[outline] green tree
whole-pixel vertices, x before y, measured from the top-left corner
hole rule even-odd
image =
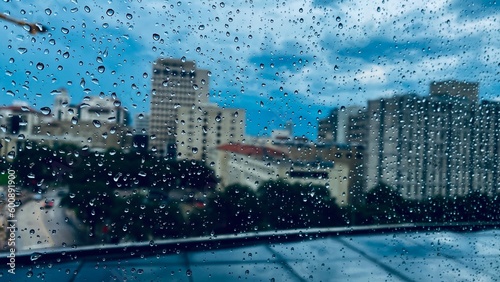
[[[269,228],[276,229],[304,228],[313,227],[335,226],[345,224],[341,211],[334,201],[329,195],[328,189],[324,186],[309,185],[297,183],[293,184],[280,180],[272,180],[264,183],[258,188],[259,204],[263,214],[263,224]]]
[[[213,195],[204,209],[197,211],[190,220],[197,222],[196,226],[202,226],[205,233],[213,231],[217,234],[240,233],[255,231],[261,224],[261,214],[256,193],[249,187],[237,184],[233,184],[225,188],[223,192],[218,192]]]
[[[381,182],[370,190],[367,194],[364,208],[360,208],[357,218],[363,224],[383,224],[400,223],[410,221],[406,217],[409,213],[408,206],[408,202],[403,198],[401,194],[391,187],[386,184]]]

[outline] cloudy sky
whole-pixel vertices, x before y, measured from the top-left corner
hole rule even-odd
[[[12,0],[1,3],[1,12],[19,18],[42,23],[50,28],[49,33],[32,36],[20,27],[1,21],[3,49],[0,53],[0,65],[5,76],[0,82],[0,104],[6,105],[20,99],[39,109],[52,104],[56,89],[67,87],[74,102],[79,102],[84,96],[116,93],[131,114],[148,112],[152,63],[158,57],[183,58],[196,61],[198,67],[211,70],[211,101],[225,107],[238,107],[247,109],[247,134],[264,135],[291,120],[296,124],[295,133],[315,139],[318,119],[326,116],[331,108],[355,104],[365,106],[367,100],[407,92],[427,95],[430,81],[454,79],[480,82],[481,99],[499,99],[500,37],[499,4],[488,1],[435,1],[431,3],[396,1],[283,1],[253,0],[224,2],[214,1],[20,1]]]

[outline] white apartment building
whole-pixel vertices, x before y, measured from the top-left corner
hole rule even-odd
[[[478,102],[478,84],[449,81],[431,84],[431,95],[424,97],[410,94],[369,101],[368,106],[369,124],[368,128],[367,169],[366,187],[370,189],[380,182],[384,182],[400,191],[405,198],[421,200],[436,196],[460,196],[475,191],[492,194],[496,192],[500,178],[500,103],[491,101]]]
[[[217,146],[228,143],[240,143],[244,141],[245,131],[246,112],[242,109],[235,109],[221,108],[213,104],[203,104],[196,107],[181,107],[177,109],[178,121],[176,132],[177,159],[184,159],[207,160],[207,153],[216,149]]]
[[[233,184],[238,184],[245,185],[253,189],[257,189],[259,185],[268,180],[283,179],[291,183],[295,183],[319,185],[324,185],[330,190],[330,195],[336,199],[336,203],[340,206],[345,206],[349,204],[348,200],[349,190],[349,167],[341,163],[327,162],[295,162],[291,160],[285,152],[266,147],[241,144],[225,144],[218,147],[218,149],[210,154],[210,158],[213,162],[212,165],[217,175],[221,179],[220,186],[223,188]]]

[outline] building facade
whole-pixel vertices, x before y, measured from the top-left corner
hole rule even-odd
[[[458,83],[452,87],[448,81],[446,87],[450,87],[456,92],[448,94],[435,92],[436,83],[431,84],[431,96],[424,97],[410,94],[391,97],[387,99],[373,100],[368,103],[369,124],[367,154],[367,182],[366,187],[370,189],[379,183],[383,182],[397,189],[405,198],[421,200],[436,196],[460,196],[475,191],[491,194],[495,192],[498,185],[500,142],[498,136],[500,119],[498,102],[484,101],[480,103],[470,99],[478,96],[478,87],[470,83]],[[467,91],[473,85],[475,91]],[[467,88],[463,91],[459,90],[462,86]]]
[[[199,106],[208,102],[209,86],[209,80],[208,71],[199,69],[196,67],[194,62],[174,59],[158,59],[153,66],[150,122],[149,126],[151,139],[149,143],[149,149],[157,152],[162,155],[169,156],[173,158],[177,155],[176,142],[176,135],[178,120],[178,108],[198,108]]]
[[[308,184],[326,186],[330,193],[330,196],[335,198],[336,202],[339,206],[346,206],[350,204],[349,167],[343,163],[339,162],[325,161],[311,161],[295,160],[291,158],[286,151],[282,151],[267,147],[242,144],[225,144],[218,147],[216,151],[212,153],[213,162],[213,166],[217,175],[221,180],[220,184],[222,188],[232,184],[239,184],[247,186],[252,189],[256,189],[263,183],[269,180],[273,180],[282,179],[291,183]]]
[[[211,150],[215,150],[220,144],[235,143],[240,143],[244,141],[245,133],[246,112],[242,109],[235,109],[221,108],[213,104],[204,104],[197,107],[180,107],[177,112],[179,120],[176,131],[177,159],[192,159],[206,161],[207,155]]]
[[[355,143],[359,145],[364,145],[366,140],[366,113],[365,109],[359,106],[350,106],[348,107],[334,108],[327,117],[319,121],[318,126],[318,142],[323,143]]]

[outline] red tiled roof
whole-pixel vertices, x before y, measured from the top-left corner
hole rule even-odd
[[[220,150],[251,156],[264,156],[262,155],[271,156],[275,156],[279,157],[283,156],[287,156],[286,152],[266,147],[262,146],[249,145],[245,144],[225,144],[217,147],[218,150]]]
[[[0,110],[10,110],[14,112],[29,112],[38,113],[40,112],[28,106],[21,106],[15,105],[11,105],[9,106],[2,106],[1,105]]]

